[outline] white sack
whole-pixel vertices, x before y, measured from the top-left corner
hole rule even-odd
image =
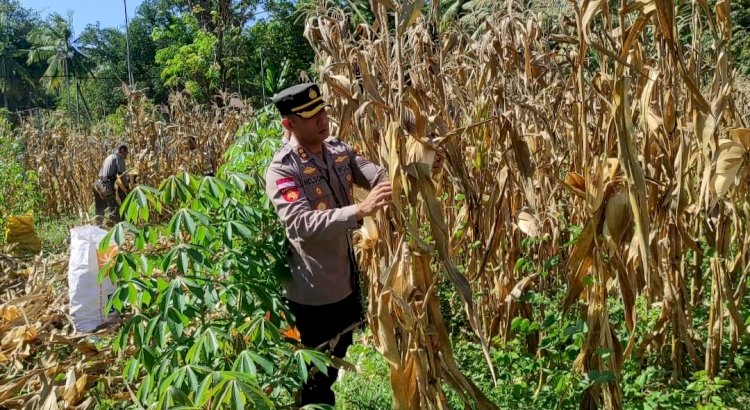
[[[116,290],[107,275],[99,285],[97,279],[100,266],[97,251],[100,242],[108,232],[95,226],[83,226],[71,229],[71,239],[68,275],[69,296],[70,300],[69,310],[77,332],[89,332],[107,321],[107,315],[103,312],[109,298]]]

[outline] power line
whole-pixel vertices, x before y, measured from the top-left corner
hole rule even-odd
[[[26,79],[30,78],[32,79],[55,78],[74,78],[78,80],[120,80],[123,82],[127,82],[121,77],[112,77],[90,76],[76,76],[54,75],[29,76],[9,75],[0,75],[0,78]],[[150,77],[139,77],[138,80],[155,79],[162,79],[158,76],[152,76]],[[255,79],[259,77],[243,76],[241,77],[234,77],[232,78],[245,79]]]
[[[10,75],[0,75],[0,78],[6,78],[25,79],[29,78],[33,79],[54,78],[74,78],[80,80],[85,80],[89,79],[96,80],[122,80],[122,77],[112,77],[90,76],[76,76],[54,75],[28,76]],[[161,79],[157,76],[155,77],[144,77],[144,79]]]

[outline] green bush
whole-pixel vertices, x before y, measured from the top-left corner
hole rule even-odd
[[[14,134],[10,123],[0,111],[0,228],[7,216],[12,215],[33,212],[40,199],[36,173],[30,170],[26,170],[21,163],[23,156],[23,147],[20,141]]]

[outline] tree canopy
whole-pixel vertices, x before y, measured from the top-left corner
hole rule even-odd
[[[311,67],[315,54],[303,36],[305,12],[317,4],[310,0],[145,0],[130,20],[128,29],[95,26],[73,27],[70,16],[53,14],[43,19],[36,10],[22,6],[18,0],[0,0],[0,105],[11,112],[35,108],[60,109],[80,119],[101,119],[117,111],[125,102],[124,85],[129,84],[126,33],[129,39],[133,86],[147,95],[155,103],[165,103],[171,89],[187,92],[200,102],[210,102],[222,92],[235,93],[258,104],[267,103],[269,97],[281,87],[302,78],[315,78]],[[731,47],[735,67],[744,75],[750,74],[750,0],[738,0],[733,6],[734,35]],[[440,0],[441,28],[445,30],[458,23],[479,30],[483,27],[487,1]],[[352,11],[353,25],[373,18],[366,0],[331,1]],[[538,7],[554,7],[555,1],[529,1]]]
[[[11,112],[34,108],[61,109],[80,118],[103,118],[113,113],[125,103],[124,85],[129,83],[126,36],[129,40],[133,85],[156,103],[165,102],[170,90],[186,91],[199,101],[208,102],[221,92],[235,93],[260,103],[265,92],[272,93],[282,84],[296,80],[303,73],[308,73],[314,56],[313,51],[303,38],[304,20],[301,16],[299,3],[289,0],[146,0],[138,8],[126,29],[89,25],[85,27],[73,27],[70,16],[54,14],[42,19],[37,11],[23,7],[18,0],[0,0],[0,104]]]

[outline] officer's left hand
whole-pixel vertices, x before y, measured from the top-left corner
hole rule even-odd
[[[362,220],[365,216],[369,216],[373,214],[378,210],[388,205],[391,201],[392,191],[392,187],[390,182],[386,180],[379,183],[370,191],[364,201],[356,205],[356,212],[358,220]]]

